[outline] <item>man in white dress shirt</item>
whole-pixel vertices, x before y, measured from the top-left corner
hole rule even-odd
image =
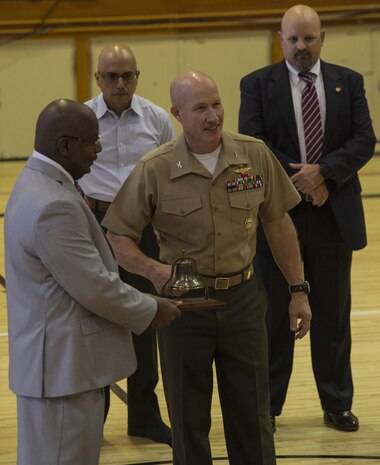
[[[111,202],[137,162],[143,155],[175,137],[174,127],[167,112],[149,101],[135,94],[140,72],[137,68],[136,58],[132,50],[124,44],[113,44],[103,48],[99,54],[98,67],[95,78],[102,93],[85,103],[95,112],[98,119],[100,139],[103,148],[90,172],[81,179],[80,184],[87,197],[90,207],[100,224]],[[157,442],[171,443],[171,430],[162,420],[155,390],[158,380],[156,335],[153,328],[149,328],[142,335],[133,338],[138,362],[138,369],[128,380],[128,435],[147,437]],[[145,230],[139,246],[150,257],[158,259],[158,245],[151,224]],[[131,274],[120,268],[120,275],[123,280],[143,292],[155,293],[154,286],[144,278]],[[105,418],[109,407],[109,391],[106,405]]]

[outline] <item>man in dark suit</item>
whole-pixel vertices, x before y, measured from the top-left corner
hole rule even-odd
[[[361,75],[352,70],[323,62],[319,58],[325,35],[318,14],[308,6],[298,5],[291,8],[284,14],[279,35],[285,60],[254,72],[244,77],[241,82],[241,104],[239,118],[239,132],[263,139],[275,154],[301,194],[303,201],[291,210],[290,214],[298,231],[306,278],[311,286],[310,302],[312,310],[311,339],[312,365],[326,424],[344,431],[356,431],[359,427],[358,418],[351,412],[353,389],[350,360],[351,339],[350,330],[350,276],[352,251],[366,247],[366,235],[360,183],[357,172],[373,155],[375,140]],[[287,284],[273,260],[262,231],[258,236],[258,244],[255,262],[256,269],[268,292],[269,304],[267,319],[270,350],[270,385],[272,426],[275,431],[275,417],[281,414],[287,391],[292,369],[294,347],[294,334],[290,331],[287,310],[290,296]],[[308,85],[305,79],[310,79],[310,90],[317,94],[317,100],[312,130],[315,141],[313,160],[309,157],[309,123],[307,119],[307,102],[302,99]],[[298,290],[307,291],[307,284]]]
[[[152,324],[156,327],[163,327],[180,315],[177,304],[162,298],[145,295],[120,280],[115,258],[102,230],[86,203],[75,188],[75,181],[88,172],[101,149],[98,121],[92,110],[78,102],[62,99],[51,103],[40,113],[36,128],[35,150],[17,180],[8,202],[4,221],[9,341],[9,369],[10,387],[17,395],[18,431],[18,465],[64,464],[98,465],[102,436],[104,408],[104,387],[132,374],[136,368],[136,357],[133,347],[132,332],[139,334]]]

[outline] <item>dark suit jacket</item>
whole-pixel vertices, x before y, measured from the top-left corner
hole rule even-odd
[[[322,161],[331,169],[332,175],[327,181],[330,202],[341,234],[346,244],[354,250],[363,248],[366,244],[366,237],[364,215],[361,197],[361,188],[357,172],[372,157],[376,140],[373,130],[363,84],[363,77],[353,70],[321,61],[321,65],[326,99],[326,115]],[[300,162],[300,152],[288,70],[284,61],[250,73],[241,80],[241,104],[239,118],[239,132],[263,139],[275,154],[290,176],[296,172],[289,167],[290,162]]]

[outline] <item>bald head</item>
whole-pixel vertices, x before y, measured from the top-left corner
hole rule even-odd
[[[90,171],[91,166],[101,148],[98,138],[99,130],[98,120],[95,114],[88,106],[76,101],[64,99],[60,99],[52,102],[43,109],[38,118],[36,126],[35,139],[35,150],[52,159],[62,166],[72,175],[74,179],[78,179]]]
[[[122,113],[130,107],[132,99],[137,87],[140,72],[137,68],[137,64],[135,56],[132,50],[126,44],[114,44],[105,46],[101,51],[98,58],[98,70],[95,74],[95,78],[98,86],[102,92],[104,100],[108,108],[120,117]]]
[[[301,5],[296,5],[288,9],[285,13],[282,19],[281,25],[281,29],[288,27],[289,23],[298,22],[304,22],[313,23],[315,27],[321,29],[321,25],[319,16],[317,12],[309,6],[300,4]]]
[[[198,154],[203,154],[210,153],[218,148],[221,142],[224,113],[220,98],[218,89],[214,81],[209,75],[199,72],[190,71],[177,77],[172,83],[170,88],[170,92],[172,103],[171,111],[174,117],[181,123],[187,144],[191,151]]]
[[[63,136],[68,136],[85,137],[85,133],[89,132],[89,128],[93,126],[96,128],[98,124],[97,119],[93,111],[85,105],[76,101],[65,99],[60,99],[52,102],[43,109],[38,118],[36,126],[35,139],[35,149],[47,156],[52,157],[55,155],[57,141]]]
[[[135,56],[133,52],[130,47],[124,44],[112,44],[104,47],[101,51],[98,58],[98,72],[105,72],[109,71],[106,69],[111,61],[112,64],[127,61],[131,64],[135,66],[135,70],[137,65]]]
[[[281,22],[281,30],[279,34],[280,39],[285,58],[293,68],[300,72],[308,72],[315,64],[320,56],[321,49],[323,45],[325,33],[321,28],[321,23],[318,13],[313,9],[306,5],[295,5],[286,11]]]
[[[208,88],[211,90],[217,90],[217,87],[213,79],[208,75],[204,73],[200,72],[189,71],[177,77],[171,84],[170,88],[170,92],[171,100],[173,107],[180,108],[188,98],[192,96],[198,89],[204,89]]]

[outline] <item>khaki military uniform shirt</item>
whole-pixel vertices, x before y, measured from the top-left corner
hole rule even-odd
[[[167,143],[143,157],[126,180],[107,212],[102,224],[116,234],[130,236],[137,244],[145,225],[151,222],[158,236],[161,260],[171,264],[184,253],[196,259],[198,272],[205,275],[219,275],[238,272],[252,263],[256,248],[256,228],[259,215],[263,222],[278,219],[300,201],[300,196],[275,157],[262,141],[247,136],[223,131],[222,146],[214,176],[190,153],[183,134],[176,140]]]

